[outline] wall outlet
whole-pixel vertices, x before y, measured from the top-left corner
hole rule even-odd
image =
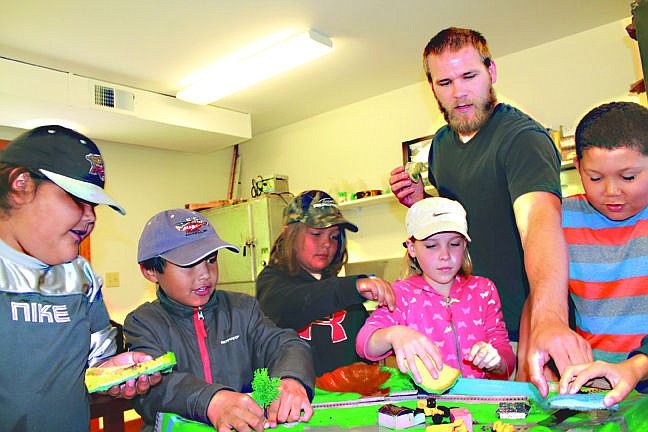
[[[106,275],[105,286],[108,287],[119,287],[120,285],[119,276],[119,272],[107,272]]]

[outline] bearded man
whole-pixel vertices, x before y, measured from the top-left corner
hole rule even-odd
[[[497,70],[484,37],[478,31],[451,27],[440,32],[431,39],[424,50],[424,66],[428,81],[447,123],[435,133],[429,156],[429,178],[440,195],[461,202],[468,214],[471,240],[470,248],[475,274],[487,277],[494,281],[499,291],[505,321],[512,341],[521,341],[517,351],[521,361],[526,353],[534,364],[533,370],[540,373],[551,356],[560,372],[568,365],[591,358],[591,350],[585,341],[569,329],[567,293],[568,267],[568,253],[561,227],[560,155],[544,127],[517,108],[498,102],[493,87],[497,77]],[[426,196],[422,182],[413,182],[402,166],[391,171],[390,187],[401,203],[408,207]],[[518,364],[518,378],[527,379],[527,361]],[[544,391],[543,378],[532,376],[532,380]],[[523,308],[527,309],[521,329],[520,325]]]

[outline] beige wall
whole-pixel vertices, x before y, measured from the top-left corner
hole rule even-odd
[[[240,148],[243,162],[242,183],[247,186],[256,175],[287,174],[291,190],[294,194],[310,188],[324,189],[335,196],[338,191],[354,192],[365,189],[388,189],[389,171],[402,162],[401,142],[433,133],[444,122],[431,91],[424,81],[314,117],[255,137]],[[586,110],[608,100],[632,100],[646,104],[645,94],[640,98],[628,95],[629,85],[641,77],[638,48],[624,32],[629,20],[621,20],[585,32],[500,58],[497,57],[497,47],[491,47],[498,69],[498,79],[495,87],[500,100],[520,107],[546,126],[557,129],[562,125],[569,135]],[[403,250],[405,209],[392,197],[343,207],[344,214],[359,226],[361,232],[349,235],[349,262],[401,257]],[[571,183],[564,191],[568,194],[578,192],[578,175],[574,170],[561,177]]]
[[[630,23],[630,19],[618,21],[578,34],[503,57],[497,61],[499,74],[496,89],[513,100],[515,104],[533,115],[547,127],[558,129],[561,124],[571,134],[582,116],[593,107],[607,101],[616,100],[629,100],[646,104],[645,92],[642,98],[629,95],[629,85],[642,78],[639,50],[636,42],[630,39],[625,30],[626,25]]]
[[[144,301],[154,299],[154,285],[146,281],[140,274],[136,259],[138,237],[146,221],[160,210],[183,206],[187,203],[205,202],[227,197],[232,149],[227,149],[207,155],[169,151],[96,140],[106,163],[107,192],[126,209],[126,215],[122,216],[107,206],[97,206],[97,224],[91,236],[92,267],[105,279],[106,272],[118,272],[120,277],[120,287],[104,287],[103,294],[112,319],[121,322],[127,313]],[[0,139],[13,139],[20,131],[16,129],[0,128]]]
[[[241,146],[243,196],[247,195],[252,178],[258,175],[287,174],[291,191],[297,192],[310,188],[319,188],[334,193],[341,190],[352,192],[368,188],[387,189],[389,171],[401,162],[401,141],[433,133],[443,122],[432,93],[426,83],[422,82],[369,99],[257,136]],[[592,30],[500,58],[496,56],[496,47],[492,47],[498,69],[498,81],[495,85],[500,100],[512,103],[525,110],[546,126],[556,128],[563,124],[567,131],[572,130],[580,117],[590,108],[606,100],[619,99],[639,100],[628,95],[629,85],[641,77],[638,50],[624,31],[628,20],[621,20]]]
[[[154,286],[141,276],[136,258],[139,235],[146,221],[157,212],[168,208],[183,207],[187,203],[198,203],[227,197],[231,157],[231,148],[207,155],[185,153],[97,141],[105,160],[108,192],[128,211],[125,217],[105,206],[100,206],[97,211],[98,221],[91,240],[93,266],[98,273],[105,277],[106,272],[120,272],[120,287],[104,288],[104,297],[112,318],[121,322],[128,312],[143,301],[154,298]]]
[[[432,133],[444,123],[427,83],[422,82],[369,99],[263,134],[240,146],[242,174],[240,192],[243,197],[249,196],[251,178],[261,175],[284,174],[289,176],[290,190],[295,193],[308,188],[321,188],[333,193],[340,190],[353,191],[370,188],[388,189],[388,172],[401,162],[401,141]],[[97,208],[98,224],[92,235],[92,261],[97,273],[120,272],[120,288],[104,288],[104,296],[113,320],[121,321],[129,311],[143,301],[153,299],[153,287],[142,278],[136,263],[137,240],[144,223],[157,211],[190,203],[226,198],[232,152],[230,148],[206,156],[98,141],[99,146],[105,158],[109,193],[127,209],[127,216],[122,216],[103,206]],[[498,67],[498,82],[495,87],[501,99],[518,105],[549,127],[565,125],[569,131],[588,108],[608,99],[629,99],[627,92],[629,85],[641,76],[637,50],[625,34],[626,21],[619,21],[570,37],[497,59],[497,47],[492,47]],[[360,224],[362,232],[349,239],[355,260],[371,259],[372,255],[401,256],[403,209],[399,205],[387,201],[367,209],[352,207],[345,210],[353,220]],[[0,138],[12,139],[17,131],[0,127]],[[645,94],[640,101],[646,103]]]

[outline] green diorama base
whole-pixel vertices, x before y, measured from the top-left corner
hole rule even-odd
[[[294,423],[278,426],[278,432],[331,430],[361,432],[390,431],[384,427],[378,426],[378,408],[385,403],[389,403],[415,409],[417,405],[417,398],[435,397],[439,406],[466,408],[471,412],[474,432],[491,431],[494,422],[500,420],[497,411],[500,401],[519,399],[527,400],[530,408],[527,418],[513,420],[501,419],[503,423],[513,424],[515,431],[541,432],[559,430],[585,430],[599,432],[612,432],[648,430],[648,397],[634,392],[613,410],[603,409],[593,409],[588,411],[568,412],[572,415],[560,422],[560,416],[566,412],[549,406],[554,393],[543,399],[532,384],[506,381],[481,380],[460,378],[455,386],[443,395],[412,394],[413,385],[400,379],[386,382],[392,386],[390,396],[364,398],[354,393],[332,393],[317,389],[313,400],[314,416],[306,423]],[[213,431],[213,427],[169,413],[159,413],[155,430],[167,432],[202,432]],[[434,424],[429,416],[425,423],[405,429],[412,432],[423,431]],[[400,372],[391,369],[393,376],[398,376]],[[603,394],[595,398],[587,398],[600,401]],[[446,418],[445,423],[451,422]]]

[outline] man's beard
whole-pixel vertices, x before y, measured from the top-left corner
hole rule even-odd
[[[460,114],[450,114],[450,111],[443,106],[437,97],[438,107],[443,114],[446,121],[450,127],[460,135],[467,135],[475,133],[485,124],[490,117],[497,102],[496,94],[492,85],[491,85],[488,98],[484,101],[478,101],[474,102],[475,116],[473,120],[462,120]]]

